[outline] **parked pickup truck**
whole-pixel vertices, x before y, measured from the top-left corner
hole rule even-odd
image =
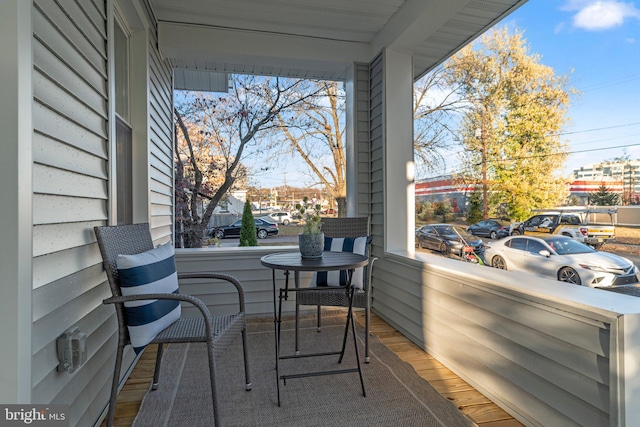
[[[518,235],[522,234],[535,235],[545,235],[554,234],[567,236],[592,246],[597,249],[606,243],[615,240],[615,227],[613,224],[613,216],[616,210],[610,209],[586,209],[557,210],[553,211],[540,211],[526,221],[520,223],[512,229],[511,235]],[[595,223],[591,224],[589,220],[597,215],[598,217],[608,216],[610,224]]]

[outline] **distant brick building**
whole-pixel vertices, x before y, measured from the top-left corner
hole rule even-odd
[[[471,193],[475,190],[481,191],[481,184],[475,184],[465,183],[450,176],[445,176],[418,181],[415,185],[415,193],[416,201],[421,202],[437,202],[449,200],[456,213],[464,213]],[[573,181],[570,185],[570,193],[569,200],[579,205],[584,205],[589,204],[589,195],[598,190],[603,184],[609,190],[623,195],[624,186],[622,180],[614,180],[609,177],[603,177],[600,179],[582,179]]]
[[[480,185],[468,184],[455,179],[450,176],[427,179],[422,181],[416,182],[415,187],[415,193],[416,201],[423,202],[437,202],[449,200],[454,209],[454,213],[464,212],[470,195],[476,187],[480,189]]]
[[[578,205],[585,205],[590,204],[589,195],[595,192],[603,185],[610,191],[622,195],[624,189],[622,180],[615,181],[610,179],[590,180],[583,180],[576,180],[571,183],[570,190],[570,198],[575,199]]]

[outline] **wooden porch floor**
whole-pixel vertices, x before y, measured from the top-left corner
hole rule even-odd
[[[378,336],[383,343],[404,361],[412,365],[418,374],[427,381],[442,395],[456,404],[463,413],[481,427],[519,427],[523,425],[468,384],[427,353],[414,344],[378,316],[372,313],[371,326],[371,333]],[[144,353],[120,393],[117,401],[114,426],[125,427],[131,426],[140,406],[141,401],[148,389],[153,375],[156,351],[155,347],[149,347]],[[357,319],[363,323],[363,318]]]

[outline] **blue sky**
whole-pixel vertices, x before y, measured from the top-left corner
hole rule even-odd
[[[531,0],[500,23],[523,31],[531,52],[542,56],[541,63],[553,67],[557,74],[570,74],[570,84],[582,94],[573,98],[568,113],[570,122],[562,139],[569,144],[571,154],[566,164],[565,174],[574,168],[627,154],[633,159],[640,159],[640,1],[548,0]]]
[[[567,0],[530,0],[497,25],[522,30],[531,52],[541,56],[541,63],[553,68],[557,74],[569,74],[571,86],[582,93],[572,99],[568,112],[569,122],[561,139],[569,145],[570,154],[562,174],[568,176],[574,168],[626,155],[633,159],[640,159],[640,0],[625,1]],[[290,185],[307,186],[316,181],[291,164],[296,164],[287,157],[287,175],[283,164],[273,164],[269,171],[259,171],[263,164],[254,165],[255,179],[267,187],[282,185],[285,178]],[[455,162],[435,174],[445,174],[457,169]]]

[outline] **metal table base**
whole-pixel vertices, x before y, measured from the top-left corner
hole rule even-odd
[[[350,286],[352,273],[355,268],[365,265],[368,261],[366,257],[360,255],[348,253],[325,253],[329,254],[343,254],[341,255],[329,255],[327,262],[316,265],[312,262],[298,262],[293,265],[289,265],[283,253],[264,256],[261,261],[263,265],[272,268],[272,281],[274,300],[274,320],[275,342],[277,397],[278,406],[281,406],[280,391],[280,379],[286,386],[286,381],[290,379],[350,373],[358,373],[363,395],[366,398],[366,393],[361,366],[355,328],[355,320],[353,314],[354,289]],[[320,268],[325,271],[334,270],[347,270],[347,285],[339,287],[348,295],[349,301],[347,316],[341,349],[337,351],[304,354],[280,355],[280,345],[282,314],[282,303],[288,299],[289,292],[304,292],[306,288],[300,288],[299,277],[299,271],[313,271]],[[341,364],[344,358],[349,332],[351,328],[357,367],[333,370],[319,371],[284,375],[280,375],[280,360],[339,355],[338,363]],[[285,280],[285,288],[276,289],[276,273],[277,269],[284,270]],[[294,288],[289,287],[290,270],[294,270]],[[335,291],[336,287],[326,288],[319,287],[312,290],[319,293],[324,289]],[[272,259],[279,254],[282,259]]]

